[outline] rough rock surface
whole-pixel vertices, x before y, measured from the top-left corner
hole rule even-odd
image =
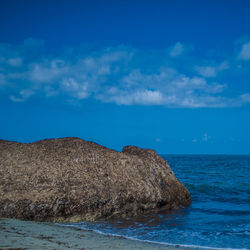
[[[154,150],[144,149],[133,146],[126,146],[121,153],[88,141],[77,138],[61,138],[59,139],[48,139],[32,143],[22,143],[0,140],[0,217],[6,217],[30,220],[49,221],[68,221],[91,220],[98,218],[105,218],[113,216],[132,216],[154,210],[163,209],[173,209],[189,205],[191,201],[190,194],[186,188],[177,179],[165,160],[160,157]]]

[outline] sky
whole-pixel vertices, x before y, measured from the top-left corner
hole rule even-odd
[[[22,0],[0,0],[0,139],[23,142],[31,142],[47,138],[55,138],[72,136],[95,142],[119,151],[126,145],[134,145],[144,148],[152,148],[161,154],[250,154],[250,1],[244,0],[191,1],[169,0],[139,1],[79,0]]]

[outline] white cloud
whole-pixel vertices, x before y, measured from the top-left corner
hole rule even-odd
[[[229,68],[228,63],[226,62],[222,62],[222,63],[216,66],[195,66],[194,68],[201,76],[206,77],[216,77],[219,72],[225,70]]]
[[[211,136],[210,136],[206,133],[205,132],[202,138],[202,141],[207,142],[210,140],[211,140]]]
[[[75,81],[75,79],[71,78],[67,78],[69,79],[63,79],[62,84],[62,88],[67,92],[71,92],[73,96],[80,100],[83,99],[87,98],[89,96],[88,87],[88,82],[82,82],[80,83]]]
[[[243,44],[240,52],[238,56],[239,59],[242,60],[250,60],[250,43],[247,43]]]
[[[205,77],[215,77],[216,75],[216,69],[214,67],[208,66],[195,66],[195,70],[201,75]]]
[[[99,98],[105,102],[114,102],[119,105],[158,105],[162,104],[163,98],[162,93],[158,91],[154,91],[146,89],[140,90],[133,92],[133,90],[129,91],[123,91],[111,89],[111,93],[113,93],[113,95],[105,97],[107,96],[104,95]]]
[[[11,66],[15,67],[18,67],[22,65],[22,58],[10,58],[9,60],[8,58],[8,62]]]
[[[171,47],[169,53],[171,57],[177,57],[181,55],[182,55],[185,50],[185,48],[183,44],[179,42],[178,42],[173,46]]]
[[[229,65],[227,61],[225,61],[223,62],[217,66],[217,71],[222,71],[228,69],[229,69]]]
[[[162,102],[163,97],[161,92],[157,91],[147,90],[142,90],[144,91],[139,91],[134,93],[133,97],[134,99],[134,103],[137,104],[142,104],[149,105],[156,104],[161,104]]]
[[[1,88],[6,88],[11,100],[15,102],[22,102],[34,95],[43,95],[47,98],[52,98],[56,95],[60,95],[67,100],[79,101],[88,98],[93,98],[103,102],[108,102],[120,105],[161,105],[166,107],[185,108],[220,107],[225,107],[240,106],[246,103],[250,102],[248,94],[229,98],[225,94],[226,84],[213,81],[208,77],[215,77],[217,73],[228,68],[228,63],[225,61],[216,65],[196,66],[197,75],[179,72],[175,66],[170,67],[165,63],[160,63],[149,70],[144,66],[146,63],[150,66],[153,62],[144,62],[148,53],[143,52],[137,53],[135,49],[122,46],[103,48],[81,52],[63,51],[55,56],[53,54],[39,53],[40,49],[44,47],[43,42],[29,39],[22,45],[16,47],[9,45],[0,45],[0,50],[3,51],[0,62],[0,82]],[[182,55],[187,49],[183,44],[177,43],[171,48],[169,60],[174,60],[170,57],[176,57]],[[32,49],[34,53],[30,53],[29,49]],[[190,65],[190,69],[193,69],[194,65]],[[141,59],[141,53],[145,58]]]
[[[240,97],[243,103],[250,103],[250,94],[246,93],[244,95],[243,93]]]
[[[56,89],[50,86],[47,86],[43,89],[45,89],[46,97],[51,97],[55,96],[59,94],[59,89]]]
[[[114,102],[121,105],[131,105],[135,104],[148,105],[162,105],[168,107],[186,107],[190,108],[201,107],[224,107],[229,104],[227,99],[219,96],[211,96],[221,92],[226,88],[226,85],[214,83],[209,85],[204,78],[198,77],[193,77],[191,78],[185,75],[179,73],[169,68],[165,68],[160,70],[157,74],[142,74],[139,70],[135,70],[120,80],[120,85],[115,87],[110,88],[107,92],[98,97],[107,102]],[[142,86],[147,89],[141,90]]]
[[[206,143],[210,141],[212,137],[210,136],[206,133],[204,133],[203,136],[198,139],[196,138],[192,139],[192,142],[195,143],[205,142]]]
[[[30,67],[29,71],[27,72],[29,80],[34,83],[53,83],[53,81],[55,81],[57,77],[59,78],[63,75],[67,74],[67,73],[69,69],[68,67],[64,65],[64,61],[62,60],[47,60],[44,62],[31,64]]]
[[[17,97],[13,95],[10,96],[10,99],[14,102],[22,102],[24,101],[31,96],[35,94],[35,92],[31,90],[27,89],[23,90],[22,89],[19,93],[18,97]]]

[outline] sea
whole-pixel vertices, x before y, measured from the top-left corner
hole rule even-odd
[[[86,230],[92,230],[102,234],[122,236],[130,239],[142,241],[159,243],[173,248],[202,249],[250,249],[250,156],[230,155],[162,155],[168,162],[178,179],[187,187],[191,194],[192,199],[192,203],[189,207],[169,212],[162,212],[118,220],[73,223],[67,225]]]

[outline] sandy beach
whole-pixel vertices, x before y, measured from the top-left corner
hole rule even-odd
[[[74,228],[59,226],[55,224],[47,223],[42,223],[30,221],[23,221],[12,219],[0,219],[0,248],[3,249],[13,248],[36,249],[149,249],[170,249],[163,245],[162,245],[131,240],[120,237],[102,235],[91,231],[79,230]]]

